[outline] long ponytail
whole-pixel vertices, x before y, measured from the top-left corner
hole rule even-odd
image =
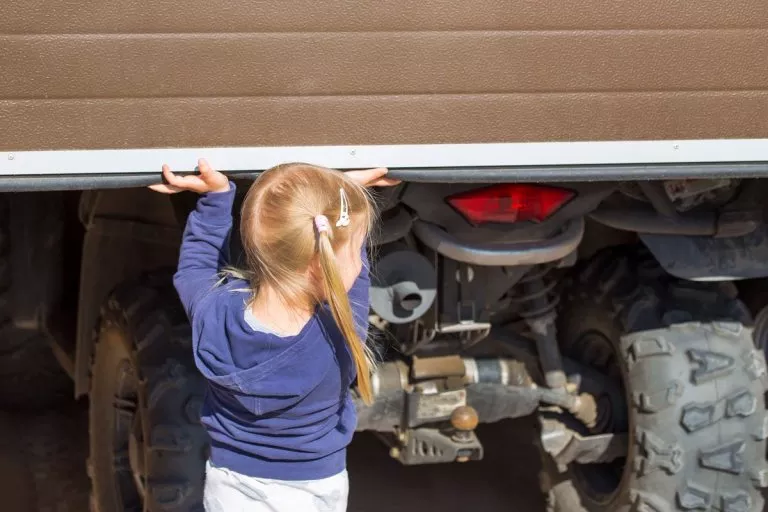
[[[328,302],[334,320],[344,338],[356,368],[358,389],[363,400],[369,404],[373,402],[372,374],[374,360],[371,349],[365,342],[365,334],[355,327],[363,319],[355,319],[335,252],[350,243],[356,234],[370,231],[375,215],[375,208],[365,188],[348,178],[341,172],[307,164],[282,164],[265,172],[258,177],[244,199],[241,218],[241,237],[246,258],[248,273],[241,276],[249,279],[254,299],[261,289],[270,288],[280,296],[288,307],[310,309],[321,301]],[[307,275],[310,270],[322,275]],[[335,221],[332,228],[329,216]]]
[[[318,230],[318,246],[319,260],[326,299],[329,303],[332,315],[347,343],[355,365],[357,373],[358,388],[363,401],[368,405],[373,404],[373,393],[371,379],[372,358],[366,344],[361,340],[356,327],[348,296],[341,278],[331,240],[330,230]]]

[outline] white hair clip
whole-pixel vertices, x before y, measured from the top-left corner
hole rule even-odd
[[[349,211],[349,207],[346,193],[343,187],[339,189],[340,191],[340,212],[338,220],[336,223],[336,227],[344,227],[349,226],[350,222]]]

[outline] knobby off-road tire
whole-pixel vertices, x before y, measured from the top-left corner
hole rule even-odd
[[[156,275],[120,288],[103,308],[100,331],[93,364],[90,398],[90,457],[88,467],[93,489],[92,508],[95,512],[151,511],[176,512],[187,511],[202,512],[202,493],[208,440],[199,420],[205,384],[193,364],[189,327],[168,275]]]
[[[748,310],[737,300],[732,287],[679,282],[662,273],[651,259],[634,248],[628,251],[610,250],[598,255],[576,275],[561,309],[559,331],[564,353],[619,377],[627,390],[628,418],[602,419],[601,431],[629,430],[630,442],[628,457],[617,465],[572,465],[566,473],[559,473],[545,456],[550,510],[558,512],[597,511],[699,511],[756,512],[764,509],[760,489],[768,484],[768,467],[765,460],[768,421],[764,400],[766,385],[765,356],[753,347]],[[606,477],[606,471],[619,470],[615,482]]]
[[[44,251],[50,257],[58,257],[58,249],[47,247],[37,247],[30,245],[24,226],[13,224],[12,211],[23,216],[30,205],[20,210],[14,206],[24,198],[12,198],[5,194],[0,194],[0,407],[7,409],[38,409],[54,405],[63,399],[70,399],[73,395],[71,380],[61,368],[51,349],[50,335],[36,325],[23,326],[17,325],[20,294],[34,293],[40,286],[29,286],[33,279],[45,279],[45,273],[28,268],[33,251]],[[46,213],[42,213],[43,220],[49,218]],[[46,243],[50,241],[33,240]]]

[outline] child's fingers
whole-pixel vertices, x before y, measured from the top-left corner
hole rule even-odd
[[[198,162],[198,169],[201,175],[206,175],[211,174],[215,172],[206,159],[199,159]]]
[[[173,194],[177,193],[181,191],[181,189],[165,184],[155,184],[148,187],[153,191],[165,194]]]
[[[379,179],[386,175],[389,169],[381,167],[382,168],[374,168],[365,170],[366,175],[369,179],[369,183]]]
[[[348,171],[347,175],[353,180],[364,186],[371,186],[375,182],[387,174],[388,170],[387,168],[375,168],[371,169]]]
[[[165,181],[165,183],[154,184],[149,186],[150,189],[156,192],[167,194],[171,194],[176,193],[182,191],[177,187],[170,185],[170,181],[174,180],[175,176],[170,169],[168,165],[162,165],[162,175]]]
[[[207,188],[207,191],[216,192],[224,192],[230,190],[230,183],[228,178],[224,174],[210,166],[207,160],[201,158],[199,161],[198,169],[200,173],[200,178],[205,184]]]
[[[183,190],[187,190],[197,192],[204,192],[207,190],[207,186],[201,177],[193,175],[180,176],[173,173],[167,165],[163,167],[163,174],[168,184],[173,187]]]
[[[166,165],[163,165],[163,175],[167,183],[171,186],[178,188],[184,188],[184,177],[175,175],[170,169],[170,167]]]
[[[399,185],[402,181],[398,179],[394,178],[380,178],[369,185],[379,187],[386,187]]]
[[[166,164],[165,163],[162,167],[162,173],[164,178],[167,183],[173,184],[174,181],[177,181],[177,176],[171,171],[170,167]]]

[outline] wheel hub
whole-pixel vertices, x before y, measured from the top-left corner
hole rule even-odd
[[[627,456],[617,458],[610,462],[581,464],[576,463],[572,465],[576,480],[580,481],[582,487],[593,500],[598,503],[605,503],[609,502],[620,485]],[[606,375],[617,378],[621,386],[625,386],[625,376],[616,358],[616,351],[614,343],[600,331],[590,331],[583,334],[574,345],[575,351],[580,357],[584,363]],[[594,428],[590,429],[591,433],[597,437],[606,434],[614,434],[623,435],[621,426],[627,424],[626,419],[617,417],[614,409],[614,405],[607,394],[603,394],[596,397],[597,401],[597,419]]]

